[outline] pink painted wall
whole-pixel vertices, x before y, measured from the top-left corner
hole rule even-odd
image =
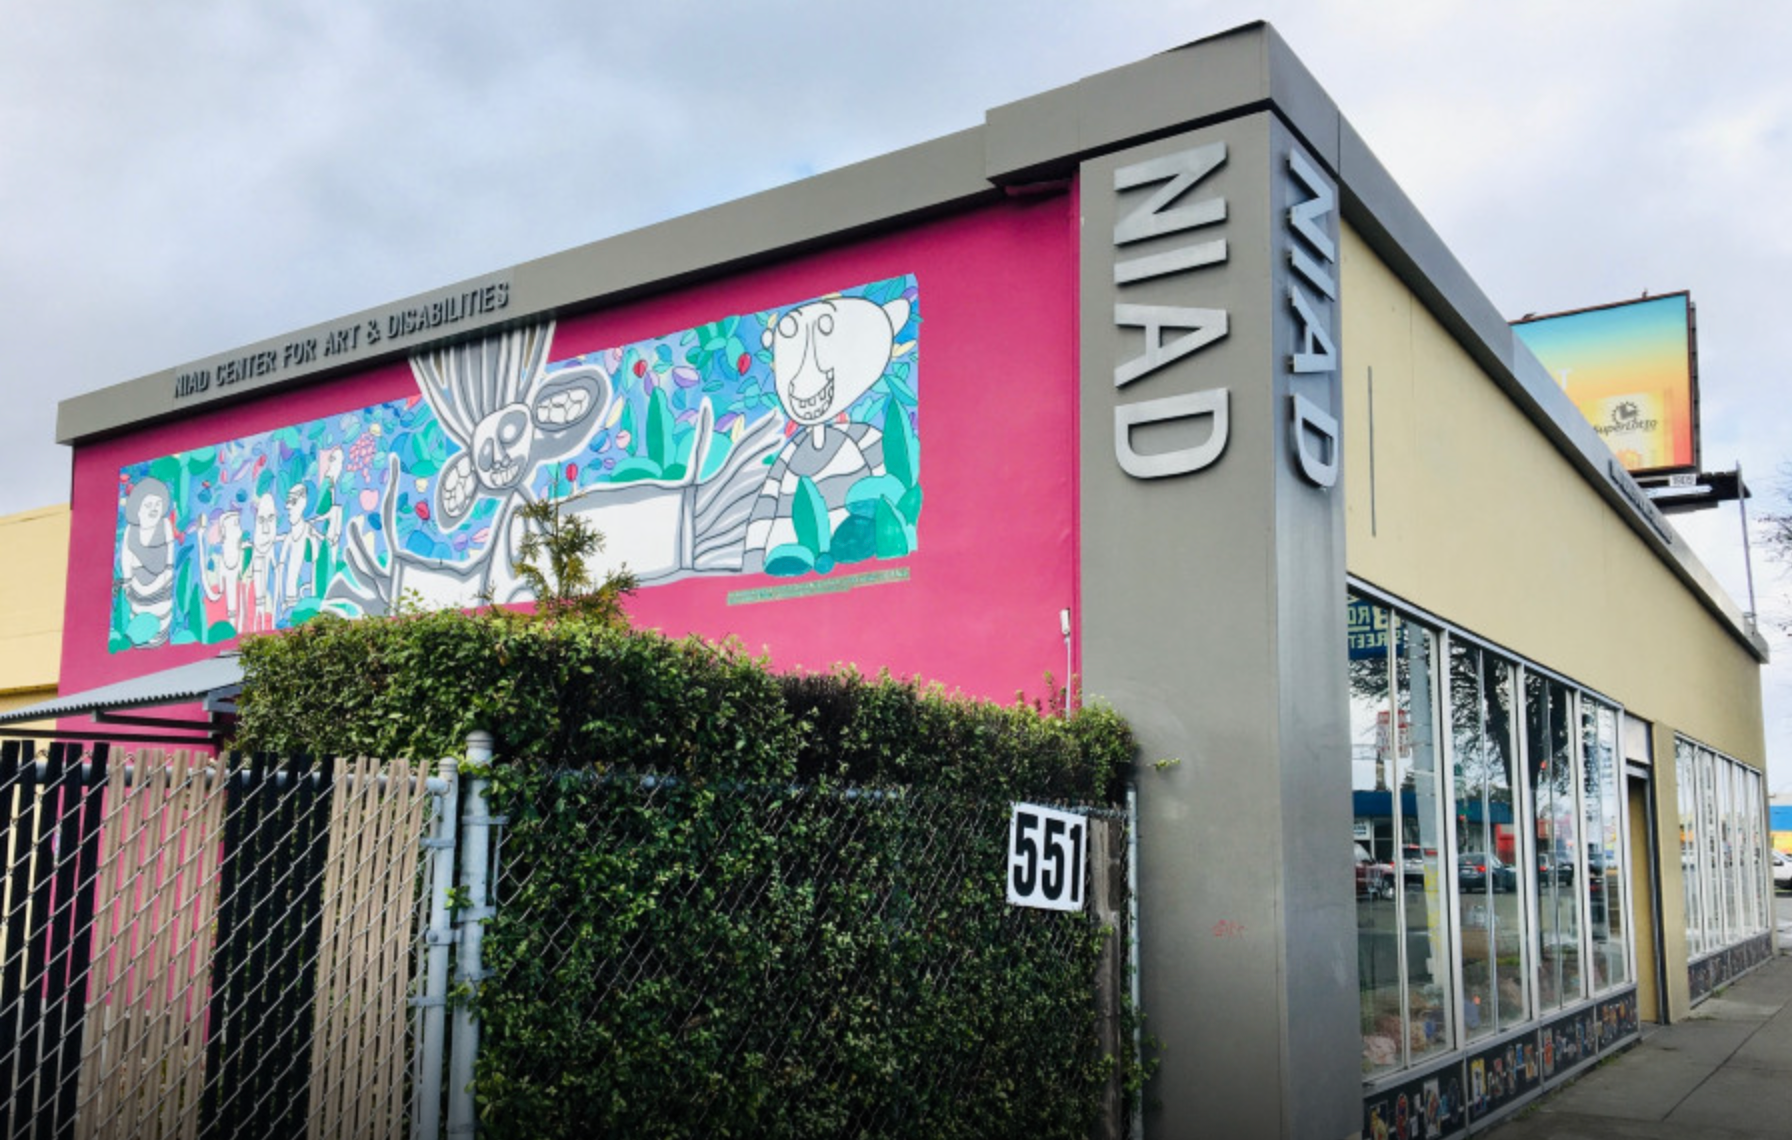
[[[735,636],[782,668],[823,670],[839,662],[936,680],[970,694],[1008,700],[1019,690],[1040,695],[1046,671],[1061,679],[1065,665],[1058,611],[1077,605],[1076,220],[1074,195],[1003,202],[637,302],[561,320],[549,357],[556,360],[688,328],[730,314],[770,309],[862,283],[913,273],[918,281],[922,321],[919,344],[919,432],[925,501],[915,554],[836,569],[830,577],[905,566],[909,581],[745,605],[728,605],[729,592],[791,584],[762,574],[693,578],[641,590],[630,607],[638,625],[677,635]],[[119,471],[123,465],[417,394],[408,363],[400,362],[76,449],[73,467],[73,517],[62,685],[65,694],[213,655],[223,646],[189,645],[107,652]]]

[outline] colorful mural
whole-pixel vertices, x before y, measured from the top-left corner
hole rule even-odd
[[[921,503],[918,421],[918,285],[909,275],[758,313],[736,316],[629,345],[550,362],[552,322],[418,354],[411,361],[417,396],[126,466],[120,472],[110,650],[224,641],[243,633],[288,628],[326,611],[352,616],[385,613],[407,596],[435,606],[528,600],[511,560],[522,536],[519,507],[546,497],[590,521],[605,537],[604,567],[627,566],[646,586],[696,575],[760,573],[791,577],[827,574],[837,565],[905,557],[917,548]]]

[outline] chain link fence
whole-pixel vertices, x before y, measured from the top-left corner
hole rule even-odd
[[[473,780],[401,762],[244,758],[57,744],[36,756],[27,743],[3,741],[0,759],[0,1138],[226,1138],[510,1136],[1118,1136],[1124,1129],[1122,1078],[1129,1062],[1127,812],[1091,808],[1083,912],[1012,907],[1005,899],[1009,806],[956,789],[752,785],[613,771],[490,769],[472,747]]]
[[[897,1136],[1088,1135],[1106,1115],[1120,1129],[1119,1068],[1133,1041],[1124,1026],[1127,813],[1093,808],[1090,908],[1078,914],[1012,907],[1004,896],[1010,803],[981,801],[958,790],[698,783],[648,774],[582,770],[496,778],[491,801],[507,820],[495,849],[495,916],[486,928],[477,1007],[483,1027],[476,1081],[482,1130],[492,1136]]]
[[[53,744],[39,757],[22,741],[5,741],[0,753],[0,1138],[404,1136],[409,1118],[415,1017],[409,999],[420,947],[419,843],[431,810],[425,775],[403,763],[283,761]]]

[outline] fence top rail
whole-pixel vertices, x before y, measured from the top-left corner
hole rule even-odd
[[[78,768],[80,784],[92,786],[122,769],[125,785],[132,786],[154,771],[182,770],[201,779],[208,785],[233,781],[246,788],[261,782],[272,782],[277,789],[304,782],[315,788],[322,786],[325,773],[316,763],[295,770],[287,767],[254,769],[247,767],[221,766],[207,757],[202,768],[180,752],[170,756],[152,758],[146,761],[127,761],[122,764],[98,764],[90,757],[84,757],[77,765],[64,763],[64,772]],[[50,760],[40,757],[19,765],[16,783],[47,784],[53,780]],[[331,783],[353,787],[366,781],[385,791],[394,778],[382,772],[370,777],[338,767],[331,775]],[[414,774],[402,779],[413,792],[420,786],[431,795],[443,795],[448,789],[448,782],[443,777]]]

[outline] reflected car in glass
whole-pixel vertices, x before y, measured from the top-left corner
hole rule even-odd
[[[1517,876],[1516,869],[1504,863],[1495,856],[1484,852],[1460,855],[1458,862],[1459,887],[1466,890],[1483,890],[1489,887],[1495,892],[1511,892],[1517,890]]]
[[[1358,898],[1392,898],[1394,894],[1394,880],[1392,867],[1384,863],[1377,863],[1361,843],[1354,844],[1355,858],[1356,893]]]

